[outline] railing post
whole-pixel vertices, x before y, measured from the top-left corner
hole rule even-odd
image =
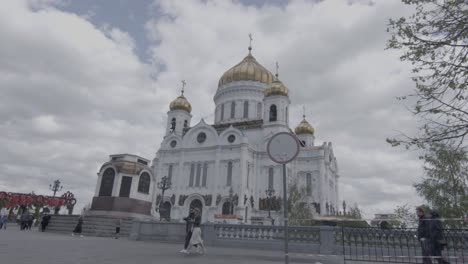
[[[336,250],[335,249],[336,245],[334,235],[334,227],[326,226],[321,226],[320,229],[320,254],[334,254]]]
[[[217,238],[216,234],[215,225],[210,223],[208,224],[204,224],[202,227],[203,240],[206,245],[211,246],[215,245]]]

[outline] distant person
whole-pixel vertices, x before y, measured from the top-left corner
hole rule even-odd
[[[192,234],[193,224],[195,216],[194,209],[190,207],[189,214],[187,217],[183,218],[184,221],[186,221],[186,231],[184,247],[180,252],[183,253],[187,253],[187,249],[189,245]]]
[[[8,219],[9,218],[5,215],[4,215],[0,217],[0,231],[1,229],[6,230]]]
[[[206,251],[201,235],[201,227],[200,229],[201,221],[201,212],[199,208],[195,208],[194,210],[195,216],[193,223],[193,228],[192,235],[190,241],[189,247],[187,249],[187,253],[191,251],[189,250],[194,246],[198,246],[197,248],[197,252],[204,254]]]
[[[115,225],[115,239],[118,239],[119,238],[122,224],[122,221],[119,217],[117,220],[116,218]]]
[[[429,241],[429,219],[430,219],[425,213],[423,208],[421,207],[417,207],[416,212],[418,219],[417,237],[420,242],[422,251],[423,260],[423,264],[432,264],[432,261],[430,257],[431,255],[431,249]]]
[[[74,229],[72,233],[72,236],[76,236],[74,235],[77,234],[81,237],[83,237],[82,233],[83,217],[84,216],[80,216],[78,219],[78,222]]]
[[[27,226],[29,214],[27,212],[23,212],[21,215],[20,220],[20,230],[23,230],[27,229]]]
[[[429,242],[431,246],[431,256],[436,258],[439,264],[446,264],[450,263],[445,259],[447,258],[442,257],[442,250],[448,245],[445,239],[443,226],[438,211],[432,210],[430,214],[431,216],[431,220],[429,223]]]
[[[27,222],[27,226],[28,230],[31,230],[34,220],[34,215],[30,213],[31,214],[28,214]]]
[[[41,230],[43,233],[46,229],[46,228],[48,225],[51,218],[51,216],[46,212],[42,218],[41,226]]]

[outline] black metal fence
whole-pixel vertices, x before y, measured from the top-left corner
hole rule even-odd
[[[341,237],[336,236],[337,241],[342,243],[343,249],[344,261],[377,262],[406,263],[423,263],[421,243],[417,238],[416,229],[390,229],[368,228],[358,228],[342,227],[341,232]],[[447,244],[442,252],[442,257],[434,256],[431,257],[433,263],[438,263],[449,262],[453,264],[463,264],[468,263],[468,229],[444,229],[445,239]]]

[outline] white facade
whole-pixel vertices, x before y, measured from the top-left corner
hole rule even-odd
[[[272,186],[275,191],[274,196],[283,197],[282,176],[282,166],[271,161],[266,152],[266,145],[271,136],[279,132],[295,133],[289,126],[289,112],[290,100],[287,94],[266,96],[263,94],[270,84],[245,78],[247,80],[237,80],[220,85],[214,97],[215,109],[215,124],[207,124],[203,119],[194,126],[190,126],[191,119],[190,110],[172,109],[168,112],[168,118],[166,134],[152,164],[153,174],[157,183],[164,176],[171,177],[172,187],[165,191],[163,202],[171,205],[170,218],[177,220],[186,216],[193,201],[202,205],[202,218],[204,222],[240,222],[249,223],[267,220],[268,210],[259,210],[259,199],[266,199],[265,191]],[[299,155],[294,161],[287,165],[288,182],[296,181],[300,184],[310,187],[309,202],[312,211],[317,215],[331,214],[338,206],[338,169],[331,143],[324,143],[319,146],[314,146],[314,134],[299,134],[298,138],[302,143]],[[224,203],[234,201],[232,213],[222,215]],[[281,220],[282,211],[271,211],[272,219]],[[271,108],[273,104],[276,109],[276,119],[271,120]],[[157,216],[156,208],[160,205],[154,199],[152,212]],[[153,184],[155,196],[160,195],[161,191]],[[175,118],[175,129],[170,122]],[[188,125],[184,128],[185,119]]]

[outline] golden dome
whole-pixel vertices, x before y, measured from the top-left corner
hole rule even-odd
[[[315,130],[314,129],[310,124],[305,118],[305,116],[303,116],[303,119],[295,129],[295,132],[297,135],[302,134],[309,134],[314,135]]]
[[[182,110],[187,112],[190,113],[192,109],[191,105],[186,98],[182,94],[170,103],[170,107],[169,105],[171,111],[176,110]]]
[[[249,51],[249,54],[239,63],[225,72],[222,76],[219,81],[218,86],[219,87],[225,84],[237,81],[257,81],[265,84],[270,85],[274,79],[272,73],[265,68],[260,64],[259,64]]]
[[[264,95],[266,97],[276,95],[288,96],[288,88],[276,77],[272,84],[266,89],[265,88]]]

